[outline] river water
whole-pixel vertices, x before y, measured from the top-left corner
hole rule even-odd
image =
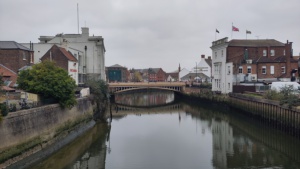
[[[32,167],[33,168],[78,169],[99,169],[101,168],[110,169],[217,169],[235,168],[294,169],[300,168],[300,139],[291,136],[281,131],[274,129],[270,125],[247,116],[240,112],[231,109],[225,106],[218,104],[196,102],[193,100],[185,100],[184,103],[176,101],[174,95],[169,92],[150,92],[146,93],[125,94],[116,96],[116,103],[111,106],[112,119],[108,119],[108,124],[99,123],[89,131],[47,159]]]

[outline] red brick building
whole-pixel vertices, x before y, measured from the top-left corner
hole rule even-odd
[[[1,64],[0,65],[0,74],[2,77],[3,83],[4,81],[4,86],[12,87],[16,87],[15,86],[17,79],[17,73],[13,71],[5,66]]]
[[[57,66],[62,68],[66,70],[71,77],[75,80],[76,84],[78,84],[78,61],[76,57],[69,51],[68,51],[64,48],[59,47],[56,45],[54,45],[41,57],[41,61],[50,60],[55,62]]]
[[[14,41],[0,41],[0,63],[11,70],[16,73],[23,67],[32,65],[34,62],[34,51]]]
[[[149,68],[148,71],[148,78],[149,82],[162,82],[166,81],[166,72],[162,70],[164,69],[160,68]]]
[[[286,81],[290,81],[291,77],[293,76],[292,71],[296,71],[298,68],[298,60],[293,58],[292,49],[292,42],[288,42],[285,44],[273,39],[268,39],[264,40],[232,40],[228,42],[228,46],[226,52],[227,57],[226,62],[233,62],[233,74],[237,82],[258,81],[275,81],[279,80]]]

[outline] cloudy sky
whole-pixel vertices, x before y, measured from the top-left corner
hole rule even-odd
[[[288,40],[293,42],[294,55],[299,55],[300,51],[300,0],[294,0],[181,0],[65,0],[52,0],[48,1],[34,0],[0,0],[0,40],[10,40],[22,43],[31,41],[38,42],[39,36],[44,35],[54,36],[59,33],[69,34],[78,33],[77,20],[77,2],[79,6],[79,27],[90,27],[90,35],[103,36],[106,49],[106,66],[117,64],[131,68],[161,67],[168,72],[177,70],[179,64],[184,68],[190,69],[200,60],[201,54],[211,56],[210,46],[213,40],[225,37],[232,39],[246,39],[246,30],[250,30],[252,34],[248,34],[247,39],[275,39],[284,43]],[[232,33],[231,28],[232,24],[241,31]],[[216,28],[220,33],[216,35]]]

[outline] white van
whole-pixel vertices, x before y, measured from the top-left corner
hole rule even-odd
[[[271,90],[275,90],[279,92],[280,92],[281,88],[286,87],[292,86],[295,91],[300,91],[300,84],[299,84],[296,82],[272,82],[271,86]]]

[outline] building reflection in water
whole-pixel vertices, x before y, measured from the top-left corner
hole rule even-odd
[[[162,92],[152,91],[151,90],[147,92],[128,93],[118,94],[115,95],[115,102],[123,105],[134,106],[150,106],[163,105],[168,104],[174,101],[174,93],[171,91],[164,91]]]

